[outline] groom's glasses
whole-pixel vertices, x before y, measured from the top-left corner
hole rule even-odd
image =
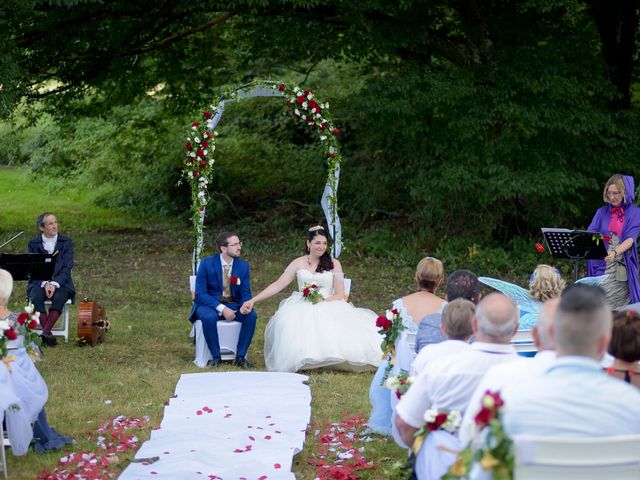
[[[228,244],[227,247],[242,247],[242,242],[238,242],[233,244]]]

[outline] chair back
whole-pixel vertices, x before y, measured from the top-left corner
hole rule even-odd
[[[351,279],[349,278],[345,278],[343,279],[344,285],[344,295],[345,301],[349,301],[351,286]]]
[[[515,455],[514,480],[531,480],[554,479],[571,480],[575,479],[588,480],[614,479],[619,480],[640,479],[640,435],[626,435],[602,437],[577,437],[555,438],[527,435],[518,435],[514,437]]]

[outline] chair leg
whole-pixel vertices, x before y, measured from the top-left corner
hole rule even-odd
[[[3,420],[0,420],[0,445],[1,449],[0,454],[0,460],[2,467],[3,475],[5,480],[8,479],[7,464],[6,458],[5,435],[3,424]]]

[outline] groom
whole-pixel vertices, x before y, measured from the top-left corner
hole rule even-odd
[[[202,323],[204,336],[213,358],[209,363],[215,367],[221,363],[221,357],[217,326],[217,321],[238,321],[242,323],[236,353],[234,364],[243,368],[252,368],[246,358],[246,354],[254,333],[257,315],[254,311],[244,314],[240,313],[239,308],[244,302],[252,298],[250,283],[249,264],[239,258],[241,251],[242,244],[236,234],[232,232],[222,232],[216,237],[215,241],[220,253],[203,259],[198,268],[196,279],[195,298],[189,318],[192,322],[199,318]]]

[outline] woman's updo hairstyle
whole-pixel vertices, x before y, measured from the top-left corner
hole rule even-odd
[[[326,252],[320,257],[316,272],[321,273],[325,271],[333,271],[334,266],[330,252],[328,247]],[[307,241],[310,242],[317,236],[322,236],[326,238],[328,243],[330,237],[324,227],[318,225],[312,227],[308,229],[307,234]],[[310,251],[305,241],[305,251],[308,255]]]
[[[416,280],[420,289],[435,293],[438,285],[443,279],[444,275],[443,265],[441,261],[433,257],[424,257],[418,264],[416,268]]]

